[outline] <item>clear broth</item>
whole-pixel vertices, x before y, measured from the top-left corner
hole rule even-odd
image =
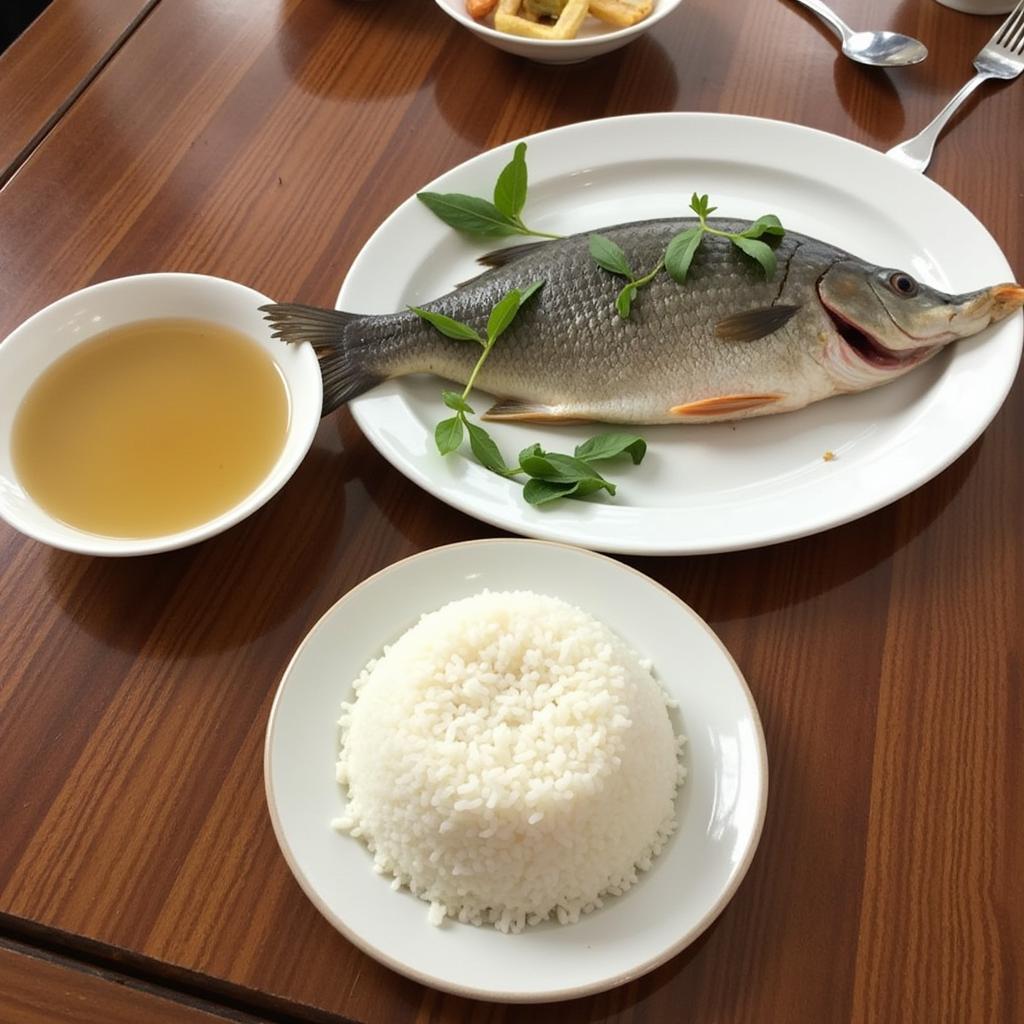
[[[139,538],[173,534],[209,521],[243,500],[267,475],[283,450],[290,412],[287,388],[275,361],[247,335],[221,325],[193,319],[160,319],[133,323],[106,331],[63,355],[34,382],[18,408],[13,425],[12,458],[18,481],[45,511],[75,528],[109,536]]]

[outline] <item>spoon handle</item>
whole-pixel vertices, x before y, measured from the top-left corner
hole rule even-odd
[[[923,173],[931,160],[936,140],[953,114],[970,94],[984,81],[994,76],[986,72],[979,72],[964,85],[920,133],[887,151],[886,155],[912,170]]]
[[[843,42],[853,33],[851,28],[821,0],[794,0],[814,13],[833,30]]]

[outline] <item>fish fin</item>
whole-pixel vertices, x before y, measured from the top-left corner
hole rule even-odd
[[[590,422],[587,418],[564,414],[554,407],[536,403],[523,402],[513,399],[500,400],[482,415],[482,419],[489,421],[500,421],[567,424]]]
[[[463,288],[476,282],[492,269],[503,267],[529,254],[539,247],[548,244],[547,240],[520,244],[492,251],[477,258],[477,262],[488,269],[465,280],[458,282],[455,286],[456,290]]]
[[[367,346],[360,331],[354,328],[365,316],[293,303],[264,305],[259,308],[274,330],[272,336],[290,344],[310,343],[318,359],[323,383],[322,417],[382,382],[386,377],[369,369],[366,363]]]
[[[712,397],[672,407],[670,413],[682,417],[723,416],[754,409],[780,401],[783,396],[773,393],[763,394],[736,394]]]
[[[536,251],[539,247],[548,245],[549,241],[544,241],[523,243],[489,252],[477,258],[477,262],[482,265],[491,268],[503,267]]]
[[[801,307],[796,305],[777,305],[744,311],[722,319],[715,325],[714,332],[717,338],[732,341],[753,341],[770,334],[784,326]]]

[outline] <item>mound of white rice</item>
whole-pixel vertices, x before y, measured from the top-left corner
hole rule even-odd
[[[675,736],[667,711],[668,701],[646,664],[601,622],[558,599],[527,592],[483,593],[425,615],[355,681],[356,700],[343,706],[337,779],[348,787],[348,808],[335,827],[363,840],[374,855],[374,869],[430,903],[429,921],[440,925],[446,914],[472,924],[490,922],[503,931],[516,931],[554,915],[564,924],[601,905],[603,895],[624,893],[651,864],[675,828],[674,794],[685,773],[679,759],[683,740]]]

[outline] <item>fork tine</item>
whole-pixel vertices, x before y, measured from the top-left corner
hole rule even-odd
[[[1024,26],[1024,0],[1021,1],[999,27],[991,40],[992,44],[1004,46],[1010,49],[1015,49],[1020,40],[1016,38],[1019,34],[1019,30]]]
[[[1019,55],[1024,49],[1024,2],[1017,7],[1015,19],[1016,23],[1013,27],[1007,38],[1006,45],[1013,51]]]

